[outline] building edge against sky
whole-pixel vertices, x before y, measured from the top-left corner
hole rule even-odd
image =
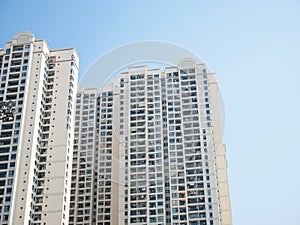
[[[168,67],[163,71],[140,66],[128,68],[128,72],[122,73],[101,90],[79,88],[76,96],[78,72],[78,58],[74,49],[49,50],[45,40],[35,40],[31,33],[25,32],[16,35],[12,42],[8,42],[4,50],[0,50],[1,82],[0,95],[1,101],[13,100],[17,102],[18,111],[13,122],[1,122],[0,147],[0,184],[12,186],[0,189],[1,224],[22,224],[29,221],[33,224],[69,224],[81,224],[94,222],[100,225],[113,224],[199,224],[232,225],[227,172],[226,150],[222,140],[222,131],[218,98],[218,86],[214,74],[207,72],[205,64],[198,64],[192,60],[182,60],[177,67]]]

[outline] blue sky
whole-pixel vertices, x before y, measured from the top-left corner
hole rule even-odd
[[[275,0],[229,1],[203,0],[170,0],[160,1],[156,0],[98,1],[55,0],[49,1],[25,1],[1,0],[0,43],[1,48],[19,31],[32,31],[38,39],[45,37],[51,48],[75,47],[80,55],[81,76],[94,60],[111,49],[130,42],[148,40],[160,40],[178,44],[191,50],[204,60],[217,75],[225,99],[226,111],[226,128],[224,140],[227,146],[230,186],[234,225],[299,225],[300,199],[300,180],[299,171],[300,145],[298,140],[300,133],[300,106],[299,102],[300,92],[300,71],[299,67],[300,53],[300,0],[279,1]]]

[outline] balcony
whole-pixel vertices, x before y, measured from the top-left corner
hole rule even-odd
[[[45,170],[46,168],[46,164],[38,164],[37,166],[38,170]]]
[[[15,88],[11,88],[7,89],[7,94],[14,93],[18,92],[18,88],[17,87]]]
[[[10,139],[8,140],[1,140],[0,142],[0,146],[9,145],[11,144],[11,140]]]
[[[18,79],[19,78],[19,74],[13,74],[9,76],[10,81],[11,80],[14,79]]]
[[[36,192],[37,195],[43,195],[44,193],[44,189],[37,189]]]
[[[20,67],[14,67],[16,68],[11,68],[10,71],[10,73],[13,73],[20,72],[21,68],[20,70]]]
[[[15,53],[12,55],[12,59],[15,59],[22,58],[22,53]]]
[[[12,137],[10,136],[12,136],[12,132],[2,132],[0,136],[0,138]]]
[[[23,51],[23,46],[14,46],[13,49],[13,51]]]
[[[14,66],[20,66],[21,64],[21,60],[17,61],[12,61],[11,63],[11,67]]]
[[[41,214],[34,214],[33,216],[33,220],[36,221],[37,221],[41,220],[41,216],[42,218]]]
[[[9,81],[8,84],[9,87],[14,86],[16,86],[20,83],[17,81]]]

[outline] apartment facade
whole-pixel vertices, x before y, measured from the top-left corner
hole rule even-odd
[[[78,57],[75,49],[65,49],[51,50],[44,40],[36,40],[33,34],[26,32],[21,32],[14,36],[12,40],[6,43],[5,48],[0,50],[0,68],[1,72],[0,101],[5,102],[10,100],[16,103],[16,112],[14,121],[0,121],[0,224],[68,224],[69,214],[69,202],[71,187],[72,160],[73,156],[74,114],[78,74]]]
[[[51,50],[44,40],[37,40],[30,32],[23,32],[18,34],[0,50],[0,102],[13,101],[17,106],[14,121],[0,121],[0,224],[23,224],[44,225],[48,224],[105,225],[125,224],[182,225],[232,225],[227,173],[226,148],[222,141],[221,113],[215,74],[208,71],[205,64],[196,62],[192,59],[183,59],[177,66],[160,69],[152,69],[145,66],[129,67],[127,71],[115,76],[112,81],[104,84],[99,91],[95,88],[85,88],[77,85],[79,59],[74,49]]]
[[[225,150],[222,141],[222,136],[218,98],[217,85],[214,74],[208,73],[205,64],[197,64],[192,60],[184,60],[175,67],[167,68],[163,71],[144,67],[129,68],[129,72],[121,74],[120,81],[120,139],[124,147],[123,152],[126,169],[125,180],[125,224],[192,224],[231,224],[231,217],[226,167]]]
[[[119,188],[119,182],[118,177],[120,167],[115,155],[120,153],[112,150],[120,148],[114,145],[119,141],[114,135],[113,126],[118,117],[114,113],[114,106],[115,97],[113,93],[112,84],[105,84],[101,93],[95,88],[85,88],[80,85],[77,92],[76,108],[75,127],[72,180],[69,224],[79,225],[96,224],[120,224],[118,208],[120,203],[119,192],[124,189]]]
[[[130,67],[127,71],[116,76],[112,82],[104,84],[98,94],[97,113],[93,111],[93,119],[97,117],[96,134],[95,146],[94,171],[95,180],[94,191],[94,214],[93,223],[98,225],[121,224],[151,224],[198,225],[232,225],[227,173],[227,163],[225,153],[225,146],[222,142],[222,133],[217,82],[213,73],[208,72],[205,64],[197,64],[193,59],[184,59],[175,67],[168,67],[163,70],[159,69],[150,69],[146,66]],[[90,104],[88,94],[91,90],[79,89],[78,98],[82,98],[82,93],[87,99],[81,99],[76,103],[85,105]],[[85,221],[82,215],[77,224],[88,224],[89,220]],[[85,133],[78,130],[78,136],[87,137]],[[84,116],[81,112],[78,117],[82,124]],[[75,210],[80,213],[85,209],[82,203],[81,208]],[[78,178],[75,182],[80,187]],[[97,93],[93,90],[93,96]]]
[[[70,213],[69,224],[93,224],[95,220],[96,189],[97,181],[96,171],[97,169],[96,160],[96,155],[98,151],[98,110],[98,89],[85,89],[81,86],[78,87],[76,102],[76,114],[75,119],[74,142],[73,162],[72,171],[71,200],[70,198]]]

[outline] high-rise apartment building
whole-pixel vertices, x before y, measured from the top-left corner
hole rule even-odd
[[[78,73],[78,56],[74,49],[66,49],[50,50],[45,40],[37,40],[30,32],[22,32],[14,36],[13,40],[6,43],[5,48],[0,50],[0,102],[13,101],[16,105],[16,113],[13,121],[0,121],[0,224],[20,225],[25,224],[39,225],[50,224],[68,224],[71,187],[72,163],[73,154],[74,118]]]
[[[70,206],[75,208],[71,213],[71,223],[76,224],[88,224],[92,222],[98,225],[121,224],[140,224],[204,225],[232,225],[227,174],[227,164],[225,154],[225,147],[222,141],[222,133],[220,107],[217,82],[213,73],[208,72],[205,64],[198,64],[192,59],[181,60],[177,67],[168,67],[164,70],[158,69],[150,69],[145,66],[131,67],[125,72],[114,78],[111,83],[104,84],[99,94],[95,89],[79,89],[77,97],[75,145],[76,152],[74,156],[73,181],[74,195]],[[94,185],[89,181],[94,180]]]
[[[54,224],[87,225],[91,224],[102,225],[228,225],[232,225],[228,185],[225,146],[222,141],[221,111],[215,74],[208,71],[205,64],[196,62],[191,59],[183,59],[177,66],[160,69],[151,69],[146,66],[129,67],[127,72],[120,73],[102,87],[100,91],[95,88],[77,87],[78,69],[78,57],[74,49],[50,50],[45,40],[36,40],[31,33],[23,32],[18,34],[0,50],[0,102],[14,101],[16,109],[13,121],[0,121],[0,225],[13,224],[50,225]]]

